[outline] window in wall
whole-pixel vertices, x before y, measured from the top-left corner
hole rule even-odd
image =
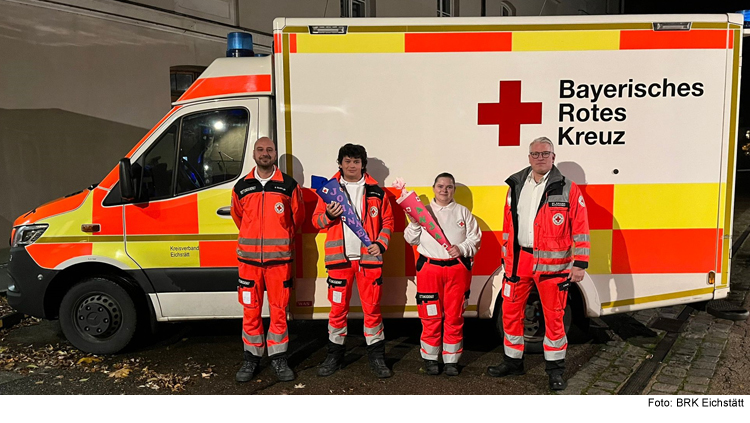
[[[171,100],[172,102],[177,101],[207,67],[201,66],[176,66],[170,67],[170,82]]]
[[[368,4],[367,0],[341,0],[341,17],[367,17],[367,8]]]
[[[516,12],[515,8],[510,2],[506,1],[502,1],[501,4],[501,15],[504,16],[515,16]]]
[[[437,0],[437,17],[449,17],[453,16],[454,10],[453,6],[454,0]]]

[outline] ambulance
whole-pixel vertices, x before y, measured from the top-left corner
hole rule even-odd
[[[307,217],[296,240],[295,282],[288,312],[290,319],[326,319],[329,311],[324,260],[324,234],[312,227],[311,216],[317,197],[311,186],[314,177],[330,178],[337,170],[337,151],[345,143],[362,144],[368,151],[367,171],[391,192],[397,223],[384,263],[382,310],[387,318],[417,318],[414,249],[402,239],[406,222],[390,185],[399,176],[427,202],[435,175],[448,171],[457,178],[456,201],[472,210],[484,234],[475,260],[466,317],[501,319],[501,249],[506,177],[528,165],[528,144],[542,135],[554,142],[557,168],[582,188],[590,225],[591,261],[584,280],[570,290],[565,326],[588,317],[724,298],[728,294],[743,20],[740,14],[721,15],[593,16],[466,18],[275,19],[273,55],[246,56],[252,46],[231,44],[228,57],[216,59],[155,126],[98,185],[38,207],[19,217],[12,227],[9,303],[22,313],[60,321],[64,334],[76,348],[93,353],[114,353],[127,346],[137,329],[155,322],[240,318],[243,312],[237,298],[236,228],[229,214],[231,188],[253,168],[252,145],[261,136],[271,137],[278,145],[280,168],[303,186]],[[526,315],[527,349],[538,349],[545,331],[538,296],[530,297]],[[363,316],[355,293],[351,317]]]

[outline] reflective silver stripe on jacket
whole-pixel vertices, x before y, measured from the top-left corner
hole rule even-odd
[[[503,256],[507,256],[507,250],[505,246],[503,246],[501,247],[502,253]]]
[[[505,232],[502,234],[502,238],[505,242],[506,241],[509,239],[509,233]]]
[[[389,243],[390,237],[392,235],[392,231],[389,229],[385,228],[381,230],[381,234],[377,239],[377,241],[383,244],[383,246],[387,248]]]
[[[292,252],[290,251],[287,251],[283,252],[264,252],[263,255],[263,259],[274,259],[287,258],[291,258],[292,256]]]
[[[250,238],[239,238],[238,243],[241,245],[257,246],[262,245],[277,246],[290,244],[290,238],[272,238],[268,239]]]
[[[555,265],[539,264],[535,265],[534,272],[562,272],[567,270],[572,267],[572,262],[568,263]]]
[[[325,262],[329,262],[342,260],[346,260],[347,258],[345,254],[341,253],[336,253],[338,254],[326,255],[325,258]]]
[[[374,343],[379,341],[384,340],[384,335],[383,324],[381,323],[376,326],[377,327],[369,328],[363,325],[363,329],[367,345],[370,345]]]
[[[544,357],[546,361],[552,361],[565,359],[566,355],[566,350],[553,351],[549,351],[545,350],[544,353]]]
[[[563,347],[568,343],[567,338],[567,336],[564,336],[558,340],[551,340],[545,336],[543,341],[543,345],[553,348],[559,349]]]
[[[254,344],[258,344],[263,345],[264,343],[264,338],[262,334],[260,335],[249,335],[243,331],[242,334],[243,338],[249,343]]]
[[[571,257],[571,253],[570,249],[563,251],[556,251],[536,250],[534,251],[535,257],[539,258],[556,259],[560,259],[567,258]]]
[[[264,353],[265,349],[264,345],[259,347],[246,344],[244,344],[244,351],[246,351],[257,357],[262,357]]]
[[[440,346],[432,346],[420,340],[421,345],[421,349],[420,351],[422,358],[430,360],[438,360],[438,356],[440,352]]]
[[[347,325],[342,328],[335,328],[328,324],[329,338],[330,341],[336,344],[343,345],[344,343],[345,337],[347,334]]]
[[[457,363],[460,359],[463,348],[463,341],[456,344],[451,344],[443,343],[443,355],[442,353],[444,363]]]
[[[331,248],[340,247],[344,245],[344,243],[343,239],[339,240],[331,241],[326,241],[325,244],[325,248]]]
[[[262,356],[265,350],[264,339],[263,335],[248,335],[243,330],[242,334],[243,338],[246,342],[243,342],[245,351],[249,352],[255,356]],[[261,344],[259,345],[251,345],[249,344]]]
[[[576,242],[590,242],[590,238],[588,234],[579,234],[577,235],[573,235],[573,241]]]
[[[269,331],[266,336],[267,341],[272,341],[278,344],[284,341],[284,339],[288,337],[288,329],[282,334],[276,334],[272,332]]]
[[[575,248],[574,251],[574,255],[589,255],[590,253],[590,249],[588,248]]]
[[[374,256],[367,254],[363,254],[361,257],[361,261],[366,261],[373,262],[382,263],[382,256]]]
[[[237,255],[240,257],[250,259],[255,259],[260,260],[261,258],[261,253],[257,252],[248,252],[238,249],[237,250]]]
[[[326,227],[330,221],[330,220],[326,214],[324,213],[318,216],[317,222],[319,227],[322,228]]]

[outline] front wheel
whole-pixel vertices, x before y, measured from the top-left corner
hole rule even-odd
[[[536,287],[532,287],[526,305],[524,319],[524,349],[526,353],[531,353],[538,354],[543,352],[543,341],[545,333],[545,328],[543,312],[541,301]],[[500,295],[496,301],[494,313],[496,328],[502,339],[504,333],[503,329],[502,312],[502,295]],[[569,299],[567,302],[563,319],[564,328],[567,335],[570,331],[573,314]]]
[[[99,277],[84,280],[71,288],[65,295],[61,303],[59,317],[62,330],[67,339],[77,348],[83,351],[96,354],[112,354],[124,349],[135,335],[137,324],[137,314],[135,304],[126,289],[111,280]]]

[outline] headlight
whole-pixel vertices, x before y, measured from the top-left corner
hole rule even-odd
[[[12,247],[24,246],[32,244],[39,239],[49,226],[46,224],[42,224],[40,225],[31,225],[18,227],[13,238]]]

